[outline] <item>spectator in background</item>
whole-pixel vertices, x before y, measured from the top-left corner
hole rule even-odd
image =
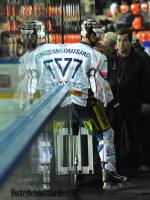
[[[139,40],[140,39],[135,39],[135,42],[134,40],[132,45],[135,51],[139,53],[146,59],[150,60],[150,56],[149,55],[145,50],[145,48],[144,48]]]
[[[134,16],[130,10],[129,8],[130,8],[128,3],[124,1],[121,2],[121,6],[116,2],[114,2],[111,4],[109,9],[110,11],[111,16],[110,17],[106,17],[103,21],[103,22],[106,26],[106,30],[109,32],[114,32],[121,28],[122,27],[131,27],[132,25],[132,21],[134,20]]]
[[[116,33],[114,32],[108,32],[106,33],[105,34],[103,39],[103,43],[106,48],[106,54],[105,52],[106,56],[110,56],[108,55],[111,54],[116,48],[116,39],[117,41]]]
[[[114,27],[115,31],[116,31],[123,27],[132,27],[132,23],[135,17],[131,11],[130,8],[129,3],[126,1],[121,1],[120,9],[120,13],[117,19],[117,20],[114,21]]]
[[[112,17],[114,17],[118,15],[119,11],[119,6],[117,2],[113,2],[110,6],[110,12]]]
[[[111,20],[110,21],[107,25],[107,31],[110,31],[115,32],[115,28],[114,23],[119,20],[118,19],[120,16],[120,10],[119,5],[116,1],[111,4],[109,10],[110,8],[110,11],[111,17],[107,19]]]
[[[97,44],[96,47],[93,48],[96,49],[96,50],[102,52],[100,53],[104,53],[106,56],[106,57],[108,56],[115,50],[116,46],[116,33],[114,32],[108,32],[104,34],[104,36],[100,42],[100,43]]]
[[[4,31],[3,33],[2,31],[0,37],[1,41],[0,56],[1,58],[12,59],[16,57],[16,49],[15,51],[16,45],[16,40],[9,31]]]
[[[119,155],[121,149],[120,145],[121,139],[121,130],[123,126],[124,121],[127,129],[127,133],[129,149],[127,151],[127,162],[123,163],[125,165],[120,167],[120,163],[118,160],[118,170],[121,171],[126,164],[127,166],[123,172],[130,176],[134,176],[138,175],[138,169],[141,164],[140,150],[139,135],[139,129],[141,110],[143,113],[148,110],[150,102],[150,68],[140,54],[134,51],[132,47],[132,33],[128,28],[123,28],[117,31],[117,50],[110,55],[108,59],[108,76],[109,80],[114,96],[114,100],[110,114],[111,124],[115,131],[115,140],[117,155]]]
[[[22,39],[18,39],[17,41],[17,45],[16,49],[17,57],[18,57],[22,56],[25,52],[25,44],[24,44]]]
[[[149,126],[150,118],[150,113],[148,111],[150,108],[146,111],[146,113],[142,115],[141,114],[140,133],[141,131],[140,139],[141,137],[142,157],[142,161],[141,165],[139,169],[142,172],[146,172],[150,171],[150,155],[149,157],[150,152],[149,148],[150,144],[150,124]],[[149,54],[145,51],[145,49],[142,45],[138,39],[136,39],[133,43],[132,45],[135,51],[142,55],[145,60],[148,64],[150,68],[150,58]]]
[[[16,33],[12,33],[11,35],[12,39],[12,58],[16,58],[17,54],[17,40],[15,34]]]

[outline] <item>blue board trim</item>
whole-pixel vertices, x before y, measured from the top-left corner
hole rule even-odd
[[[19,59],[0,59],[0,64],[19,64],[19,62],[20,64]]]

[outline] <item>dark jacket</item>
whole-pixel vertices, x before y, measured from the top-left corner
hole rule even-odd
[[[115,103],[119,102],[121,110],[126,114],[134,114],[139,111],[142,102],[149,103],[150,103],[150,66],[146,60],[138,53],[137,53],[132,49],[131,53],[130,54],[126,59],[125,61],[119,62],[119,57],[117,54],[117,50],[112,53],[108,58],[108,77],[110,84],[112,90],[115,98],[114,104]]]

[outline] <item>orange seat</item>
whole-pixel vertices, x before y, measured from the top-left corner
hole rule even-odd
[[[11,16],[16,16],[16,10],[15,5],[12,5],[11,12]]]
[[[16,24],[15,20],[12,20],[11,29],[11,31],[15,31],[16,29]]]
[[[139,9],[140,5],[139,3],[132,3],[131,6],[131,10],[134,15],[136,15],[140,14],[140,13]]]
[[[47,14],[49,18],[52,14],[52,8],[53,7],[49,6],[47,8]]]
[[[139,31],[137,34],[137,36],[140,41],[140,42],[144,42],[145,40],[145,32],[143,31]]]
[[[9,17],[10,15],[10,5],[8,3],[6,6],[6,16]]]
[[[142,27],[142,20],[141,16],[138,16],[137,18],[136,16],[132,23],[132,28],[135,29],[141,29]]]
[[[28,17],[32,16],[32,6],[30,5],[26,5],[25,8],[25,15]]]

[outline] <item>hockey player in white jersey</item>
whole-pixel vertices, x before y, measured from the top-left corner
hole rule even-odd
[[[92,48],[96,43],[101,33],[101,29],[98,23],[95,20],[89,19],[83,22],[81,26],[81,42],[77,44],[51,44],[35,45],[36,47],[33,51],[35,62],[35,67],[39,76],[37,85],[37,89],[43,94],[52,90],[59,85],[70,85],[70,90],[68,96],[64,100],[61,106],[63,113],[66,118],[71,114],[72,118],[72,126],[73,134],[77,135],[79,131],[79,124],[83,123],[96,137],[99,143],[98,150],[102,165],[103,179],[104,184],[103,187],[104,190],[118,190],[126,188],[126,184],[127,178],[123,176],[118,175],[116,171],[115,160],[114,135],[113,129],[110,126],[107,117],[95,100],[95,98],[101,101],[106,106],[113,98],[107,79],[107,60],[105,56]]]
[[[35,47],[39,45],[44,44],[46,39],[45,28],[44,24],[40,21],[35,20],[31,22],[27,21],[23,24],[20,31],[24,41],[26,52],[20,57],[19,61],[20,65],[18,69],[19,71],[20,84],[18,86],[15,97],[16,96],[21,99],[19,105],[22,110],[27,109],[31,104],[33,100],[33,95],[35,94],[37,86],[38,75],[36,66],[35,65],[35,58],[34,53]]]
[[[17,90],[16,95],[20,96],[20,102],[19,106],[20,106],[22,110],[29,109],[34,100],[34,96],[36,92],[39,75],[38,71],[39,71],[35,64],[36,47],[40,46],[45,45],[46,39],[45,27],[43,23],[43,22],[36,20],[32,21],[25,21],[21,28],[21,33],[26,47],[26,51],[25,54],[20,57],[20,64],[19,69],[20,83]],[[42,177],[41,182],[41,187],[44,189],[49,189],[50,177],[50,166],[52,155],[52,141],[51,134],[48,133],[50,132],[43,131],[37,139],[33,144],[31,148],[30,154],[31,172],[33,174],[38,174],[39,177]],[[50,47],[46,48],[49,49]]]

